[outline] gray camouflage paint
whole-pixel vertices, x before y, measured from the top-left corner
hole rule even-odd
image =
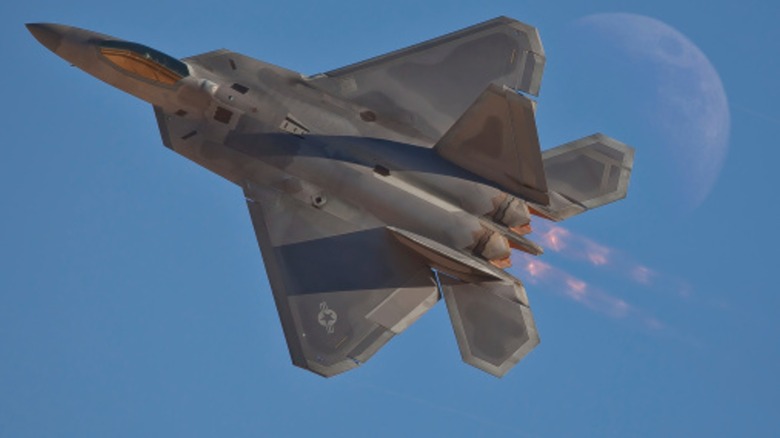
[[[530,212],[558,221],[625,196],[633,160],[633,149],[600,133],[541,153],[535,127],[535,101],[517,93],[538,94],[545,57],[536,29],[504,16],[439,38],[323,74],[307,76],[223,49],[184,59],[188,73],[170,85],[160,82],[154,72],[163,65],[141,50],[126,52],[122,62],[111,61],[101,49],[101,42],[122,40],[77,28],[53,24],[27,24],[29,30],[48,49],[97,78],[153,104],[164,145],[243,188],[293,363],[325,377],[357,367],[434,305],[444,295],[464,362],[500,377],[540,342],[522,282],[505,272],[512,246],[538,256],[542,249],[522,235],[529,232]]]

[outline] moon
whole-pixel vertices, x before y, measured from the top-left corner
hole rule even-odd
[[[661,187],[663,203],[683,213],[692,212],[707,199],[717,181],[726,158],[729,144],[730,116],[727,96],[717,71],[702,50],[680,31],[654,18],[628,13],[604,13],[584,17],[573,22],[574,32],[566,37],[574,40],[578,68],[585,68],[587,74],[597,75],[600,82],[588,84],[600,94],[599,101],[612,99],[613,109],[624,122],[620,139],[637,147],[636,170],[639,177],[634,183]],[[636,126],[630,132],[628,126]]]

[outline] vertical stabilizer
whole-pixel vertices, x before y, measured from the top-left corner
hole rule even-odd
[[[435,146],[436,153],[449,161],[496,184],[502,189],[518,197],[543,205],[548,204],[547,188],[535,120],[533,102],[511,89],[490,85],[442,137]]]

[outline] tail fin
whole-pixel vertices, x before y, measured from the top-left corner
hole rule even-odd
[[[537,205],[532,207],[546,217],[558,221],[621,199],[626,196],[634,157],[634,148],[602,134],[598,133],[545,151],[542,155],[550,193],[550,205]]]
[[[533,102],[512,90],[491,84],[442,137],[435,146],[435,150],[440,156],[461,167],[494,183],[507,192],[532,202],[544,205],[549,203],[545,175],[535,122]]]

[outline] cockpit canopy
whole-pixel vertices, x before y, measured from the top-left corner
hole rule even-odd
[[[183,78],[189,75],[189,70],[187,65],[179,60],[154,49],[140,44],[125,41],[107,40],[99,44],[100,53],[114,64],[120,68],[148,80],[168,85],[174,84]]]

